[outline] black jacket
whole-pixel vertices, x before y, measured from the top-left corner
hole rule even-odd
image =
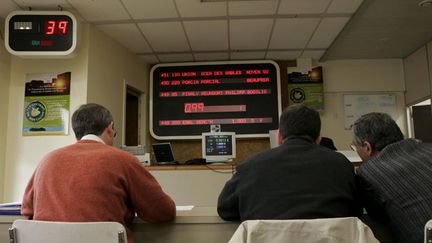
[[[268,150],[253,156],[237,167],[237,171],[224,187],[218,199],[218,214],[225,220],[280,219],[304,219],[338,217],[359,216],[362,212],[356,200],[356,191],[353,165],[341,154],[315,144],[305,138],[295,137],[286,140],[283,144],[276,148]]]

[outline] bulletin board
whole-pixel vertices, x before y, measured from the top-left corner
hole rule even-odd
[[[373,112],[381,112],[389,114],[394,120],[396,116],[396,95],[392,94],[345,94],[343,98],[344,106],[344,126],[346,130],[351,129],[351,125],[361,116],[368,113]]]

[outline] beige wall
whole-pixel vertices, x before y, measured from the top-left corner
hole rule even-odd
[[[71,113],[82,104],[89,102],[95,102],[103,105],[112,111],[119,135],[116,139],[116,145],[120,145],[122,141],[122,131],[124,111],[125,89],[126,83],[138,90],[145,91],[148,81],[148,69],[146,64],[103,33],[84,23],[81,37],[80,48],[74,58],[62,59],[27,59],[12,57],[10,72],[9,107],[7,126],[8,149],[6,153],[4,184],[4,194],[3,201],[20,201],[26,185],[32,173],[43,156],[52,150],[75,142],[73,131],[69,130],[69,135],[61,136],[25,137],[21,136],[25,78],[27,73],[46,73],[71,71],[71,98],[70,102]]]
[[[428,62],[427,50],[426,45],[420,48],[408,57],[404,59],[404,65],[406,88],[406,104],[411,105],[417,103],[426,99],[430,97],[431,93],[431,83]]]
[[[23,117],[24,91],[26,74],[33,73],[59,73],[71,71],[71,97],[70,102],[71,108],[86,102],[87,96],[87,71],[88,47],[86,39],[88,38],[88,26],[84,25],[81,32],[83,40],[75,57],[62,59],[26,59],[12,56],[9,95],[9,108],[7,127],[7,144],[6,161],[4,183],[4,194],[3,201],[21,201],[24,189],[32,173],[43,156],[48,152],[52,150],[75,142],[74,133],[70,130],[68,136],[37,136],[23,137],[21,134]]]
[[[68,59],[24,59],[15,57],[11,58],[9,90],[1,99],[9,94],[9,97],[4,104],[9,104],[0,111],[8,110],[6,129],[0,127],[0,132],[7,130],[7,150],[5,154],[4,187],[4,194],[3,201],[14,201],[21,200],[22,194],[27,182],[42,156],[53,149],[75,142],[72,130],[68,136],[21,137],[25,74],[30,73],[59,72],[72,71],[71,109],[72,113],[80,104],[88,102],[97,102],[109,108],[113,113],[117,127],[123,127],[125,85],[127,84],[145,93],[148,88],[148,66],[143,63],[129,52],[105,35],[92,27],[84,26],[80,49],[76,57]],[[353,60],[331,61],[322,63],[325,83],[325,110],[322,114],[323,130],[323,135],[333,138],[338,149],[348,149],[348,145],[351,141],[350,131],[343,130],[343,94],[384,93],[391,92],[397,96],[398,117],[397,122],[405,131],[404,92],[404,79],[403,64],[401,59],[389,59],[387,60]],[[8,84],[7,67],[5,72],[0,72],[0,82]],[[118,129],[120,133],[115,143],[119,145],[123,142],[122,129]],[[8,63],[8,58],[0,53],[0,61]],[[143,127],[148,128],[147,118],[142,118]],[[144,102],[143,110],[147,110],[146,99]],[[0,140],[0,144],[5,141]]]
[[[118,146],[124,143],[123,132],[122,132],[124,124],[123,118],[125,117],[124,111],[126,90],[124,85],[129,85],[143,93],[147,90],[149,75],[147,65],[136,56],[103,33],[93,27],[90,30],[88,74],[88,83],[87,90],[88,102],[93,102],[105,105],[112,113],[117,129],[117,136],[114,144]],[[146,116],[142,116],[141,121],[142,128],[148,127]],[[145,141],[144,132],[141,136],[141,141]],[[147,105],[141,107],[144,109]]]
[[[7,52],[3,45],[0,45],[0,88],[1,86],[0,93],[0,126],[0,202],[3,197],[3,190],[5,170],[5,158],[7,146],[6,137],[7,127],[8,109],[9,89],[10,71],[10,67],[11,57]]]
[[[402,59],[386,59],[384,60],[352,60],[330,61],[319,65],[323,65],[324,87],[325,94],[324,98],[325,108],[321,113],[322,125],[322,135],[333,139],[338,150],[348,150],[352,139],[351,131],[344,129],[343,94],[371,94],[390,93],[396,95],[397,109],[397,122],[406,135],[406,120],[404,96],[404,79]]]
[[[431,84],[430,87],[431,85],[431,91],[430,91],[432,94],[432,41],[427,44],[427,50],[426,48],[428,55],[428,59],[429,67],[428,65],[429,71],[429,80]]]

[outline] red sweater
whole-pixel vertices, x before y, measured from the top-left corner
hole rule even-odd
[[[148,222],[164,222],[173,220],[175,216],[175,205],[172,199],[164,193],[156,180],[139,162],[133,155],[111,146],[90,140],[81,140],[74,144],[54,151],[44,157],[33,174],[26,188],[22,204],[22,214],[30,219],[52,221],[86,222],[91,221],[115,221],[123,224],[127,229],[128,238],[129,242],[134,242],[132,234],[128,226],[132,223],[136,212],[139,217]]]

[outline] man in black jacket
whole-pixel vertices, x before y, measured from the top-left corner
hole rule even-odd
[[[320,132],[321,122],[318,112],[304,105],[295,105],[286,108],[280,118],[280,123],[278,139],[280,146],[255,155],[249,158],[237,167],[237,171],[224,187],[218,199],[218,214],[225,220],[278,219],[302,219],[357,216],[361,214],[361,210],[355,199],[356,192],[353,165],[341,154],[320,146]]]

